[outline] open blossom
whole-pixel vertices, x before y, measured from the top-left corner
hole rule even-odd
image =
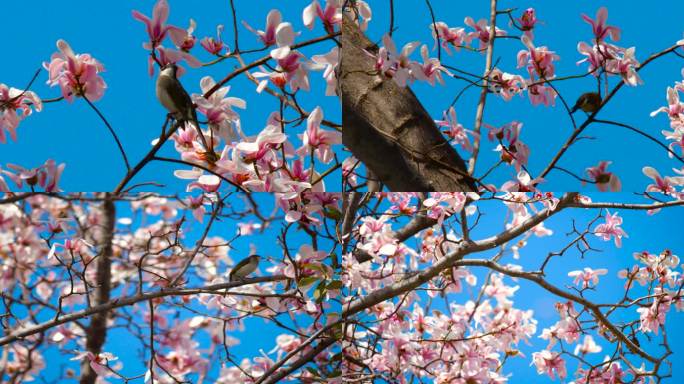
[[[672,177],[662,177],[654,168],[646,166],[641,170],[645,175],[654,180],[655,183],[647,186],[646,191],[649,192],[657,192],[669,195],[675,195],[676,193],[675,186],[679,186],[684,185],[684,176]]]
[[[668,103],[668,107],[662,107],[650,113],[651,118],[661,112],[667,113],[670,120],[670,127],[677,129],[684,129],[684,103],[680,101],[679,94],[677,88],[668,87],[666,93],[666,98]]]
[[[388,77],[392,78],[398,85],[402,87],[406,86],[411,77],[411,61],[409,57],[416,48],[420,45],[419,41],[408,42],[399,52],[393,40],[387,33],[382,38],[385,50],[380,50],[378,54],[378,64],[376,64],[376,68],[382,71]]]
[[[501,191],[514,192],[535,192],[540,193],[537,188],[538,184],[545,180],[542,178],[536,178],[532,179],[528,172],[524,170],[520,170],[517,175],[515,181],[508,181],[503,184],[500,188]]]
[[[112,373],[108,367],[109,363],[118,359],[113,354],[106,352],[101,352],[96,355],[89,351],[85,351],[87,352],[82,352],[69,360],[87,360],[90,366],[96,374],[100,376],[105,377],[112,375]]]
[[[591,25],[593,30],[594,36],[597,41],[602,41],[609,35],[613,41],[618,41],[620,38],[620,29],[614,26],[607,25],[606,21],[607,21],[608,12],[606,7],[601,7],[596,14],[596,19],[594,20],[585,14],[580,15],[584,21]]]
[[[192,99],[196,103],[198,111],[206,115],[210,128],[215,131],[228,143],[237,140],[238,136],[235,129],[235,125],[239,125],[240,117],[231,107],[246,109],[246,102],[242,99],[234,97],[225,97],[230,90],[230,86],[220,88],[207,99],[200,94],[193,94]],[[201,79],[200,85],[203,93],[205,93],[215,86],[216,82],[211,76],[207,76]]]
[[[282,18],[280,11],[276,9],[272,9],[267,15],[266,21],[266,25],[265,30],[256,30],[243,20],[242,23],[248,30],[257,35],[262,42],[265,46],[270,46],[276,44],[276,31],[277,27],[281,24]]]
[[[60,52],[52,54],[50,63],[42,63],[49,73],[49,79],[47,83],[51,86],[59,85],[64,98],[71,102],[75,96],[85,96],[88,100],[93,101],[99,100],[102,97],[107,86],[99,73],[104,71],[104,66],[98,61],[88,54],[75,54],[67,42],[61,39],[57,41],[57,46]]]
[[[500,95],[505,101],[509,101],[515,94],[519,94],[526,87],[524,79],[521,76],[503,72],[499,69],[495,67],[490,72],[488,80],[488,86],[491,91]]]
[[[449,71],[441,65],[441,63],[438,58],[429,58],[427,45],[423,45],[421,48],[421,56],[423,60],[422,64],[415,61],[410,63],[411,73],[415,79],[428,82],[429,84],[433,86],[437,83],[444,85],[444,81],[441,74],[443,72],[452,75]]]
[[[465,46],[470,42],[464,28],[460,27],[454,27],[450,28],[445,22],[441,22],[430,23],[429,27],[432,32],[432,36],[435,41],[435,46],[432,48],[435,49],[438,43],[438,37],[441,42],[441,46],[447,53],[451,55],[450,46],[454,47],[456,51],[459,51],[462,46]]]
[[[472,150],[472,146],[468,137],[468,133],[475,135],[473,131],[465,129],[458,121],[454,107],[450,107],[448,111],[443,111],[443,120],[435,120],[436,125],[441,128],[448,128],[442,132],[452,139],[457,144],[461,145],[462,148],[469,151]]]
[[[337,47],[332,48],[330,52],[322,55],[315,55],[311,57],[312,61],[318,66],[312,69],[324,69],[323,76],[326,81],[326,87],[325,96],[332,96],[337,94],[338,83],[336,71],[339,64],[339,47]]]
[[[598,236],[602,237],[604,241],[610,241],[611,237],[615,237],[614,238],[615,243],[618,248],[621,247],[622,237],[628,237],[626,233],[620,226],[622,223],[622,218],[618,216],[617,212],[611,215],[608,210],[605,216],[605,223],[599,225],[594,229],[594,233]]]
[[[0,84],[0,143],[6,143],[6,136],[5,131],[7,131],[12,139],[16,141],[16,129],[20,122],[27,116],[31,114],[34,108],[38,112],[42,110],[42,101],[33,91],[23,91],[15,88],[11,88],[4,84]]]
[[[574,277],[574,284],[579,285],[581,284],[582,288],[586,288],[592,285],[596,286],[599,280],[599,276],[607,274],[607,269],[600,269],[594,270],[586,266],[583,271],[579,270],[572,271],[568,273],[568,276]]]
[[[177,36],[185,32],[182,29],[169,24],[165,24],[169,14],[169,7],[166,0],[158,0],[153,9],[153,14],[151,19],[136,10],[132,11],[133,18],[144,23],[150,40],[142,46],[149,50],[153,50],[163,42],[170,30],[176,30]]]
[[[594,181],[599,191],[604,192],[609,190],[613,192],[620,191],[621,187],[621,183],[618,177],[613,173],[607,171],[607,167],[612,163],[608,161],[601,161],[598,165],[594,167],[590,167],[586,169],[587,173],[593,182]]]
[[[487,20],[481,18],[476,24],[471,16],[469,16],[464,19],[464,23],[474,29],[476,30],[467,34],[469,40],[478,39],[479,43],[479,49],[485,49],[490,40],[492,32],[491,28],[488,24]],[[505,36],[507,32],[497,27],[495,32],[496,36]]]
[[[32,189],[39,186],[47,192],[59,192],[58,184],[62,173],[66,165],[64,164],[57,165],[54,160],[49,159],[41,166],[33,169],[29,169],[13,164],[7,164],[7,167],[13,171],[5,170],[0,170],[0,176],[3,174],[13,181],[19,188],[23,188],[24,183]]]
[[[249,138],[237,144],[236,149],[245,154],[245,160],[248,162],[252,162],[267,158],[274,155],[272,151],[287,140],[287,136],[281,132],[280,122],[281,118],[277,111],[271,114],[268,120],[268,125],[258,134],[256,138]]]
[[[212,37],[204,37],[200,42],[201,46],[209,53],[215,55],[220,55],[224,47],[224,44],[222,40],[221,35],[223,29],[223,25],[218,25],[217,27],[216,38]]]
[[[307,152],[312,151],[316,154],[317,158],[326,164],[330,162],[334,156],[332,145],[341,144],[341,133],[336,131],[328,131],[322,130],[320,126],[323,118],[323,112],[321,108],[317,106],[310,114],[307,119],[307,128],[302,137],[303,145],[302,150]]]
[[[318,0],[313,0],[312,3],[305,8],[302,15],[304,24],[308,29],[313,29],[314,23],[316,16],[322,21],[325,29],[329,33],[334,33],[334,26],[342,22],[342,15],[341,11],[343,0],[327,0],[324,8],[321,7]]]
[[[669,310],[671,301],[666,295],[664,298],[656,298],[651,306],[644,308],[638,308],[637,311],[640,315],[640,330],[646,333],[653,332],[657,335],[659,331],[659,327],[665,324],[666,314]]]
[[[489,130],[488,137],[490,141],[495,139],[500,142],[494,150],[501,153],[501,160],[509,164],[513,164],[519,173],[521,167],[527,164],[530,153],[529,146],[520,140],[520,133],[523,123],[514,121],[498,128],[489,125],[485,125]]]
[[[271,53],[271,57],[277,60],[278,65],[275,72],[269,72],[265,70],[253,73],[254,78],[262,78],[267,77],[282,90],[288,83],[293,92],[302,89],[309,92],[310,86],[308,75],[311,63],[299,61],[305,56],[296,51],[289,51],[285,56],[280,56],[283,51],[273,50]],[[257,88],[257,92],[261,92],[267,86],[268,80],[261,80]]]
[[[178,48],[183,51],[188,52],[195,46],[196,38],[193,34],[196,27],[196,22],[190,18],[188,30],[183,30],[179,28],[173,27],[169,29],[169,36],[176,46]]]
[[[602,347],[595,343],[594,338],[590,335],[585,335],[582,344],[575,346],[574,354],[580,354],[597,353],[601,351]]]
[[[557,95],[555,91],[552,87],[532,81],[527,87],[528,93],[529,98],[532,105],[542,104],[546,106],[555,105],[555,99]]]
[[[523,43],[529,50],[520,50],[517,56],[517,67],[519,68],[523,67],[527,62],[527,70],[531,77],[537,76],[542,79],[549,79],[555,77],[555,70],[554,61],[558,60],[559,56],[552,51],[549,51],[547,47],[535,47],[531,40],[526,36],[521,37]]]
[[[559,353],[546,350],[533,353],[533,363],[536,367],[538,374],[546,373],[551,379],[555,379],[555,373],[563,381],[567,375],[567,372],[565,362],[562,358]]]

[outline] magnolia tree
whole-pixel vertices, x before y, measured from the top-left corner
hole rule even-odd
[[[163,66],[173,63],[178,65],[178,76],[182,83],[184,73],[202,74],[199,84],[184,84],[198,113],[200,128],[160,115],[157,127],[137,128],[146,133],[136,138],[149,143],[156,136],[141,159],[129,159],[124,143],[119,137],[124,127],[112,125],[106,117],[110,112],[96,106],[108,94],[106,64],[97,58],[100,46],[82,46],[60,39],[56,41],[56,52],[46,56],[41,68],[25,86],[0,84],[0,145],[9,145],[7,141],[30,140],[22,131],[22,126],[30,124],[31,115],[38,112],[48,114],[52,103],[85,103],[101,119],[102,129],[107,129],[113,140],[94,145],[116,145],[121,159],[108,164],[114,174],[122,169],[123,177],[97,189],[121,191],[140,185],[154,185],[155,180],[133,180],[143,169],[148,170],[157,163],[171,163],[179,168],[173,174],[191,189],[215,190],[223,183],[243,191],[289,192],[325,191],[325,179],[333,178],[328,185],[339,185],[341,162],[335,149],[341,141],[340,124],[325,118],[324,103],[335,117],[339,104],[336,100],[338,51],[336,39],[339,35],[340,9],[336,1],[300,3],[297,19],[285,19],[279,9],[261,9],[263,24],[253,25],[239,18],[240,10],[230,1],[231,14],[226,15],[223,24],[209,27],[217,31],[215,36],[196,36],[197,26],[191,15],[172,15],[168,0],[157,0],[153,7],[132,11],[132,17],[121,21],[119,29],[137,28],[144,51],[120,52],[121,55],[138,56],[143,63],[146,59],[149,76],[154,78]],[[0,159],[0,191],[21,190],[60,191],[59,181],[67,164],[47,158],[42,165],[20,165],[9,159]],[[269,110],[261,105],[247,106],[241,95],[254,92],[276,100],[276,109]],[[247,107],[259,112],[262,126],[242,126],[241,115]],[[59,96],[32,91],[35,82],[47,76],[47,84],[58,89]],[[130,92],[154,97],[151,83],[139,88],[129,83]],[[237,77],[249,79],[248,85],[230,90]],[[165,156],[160,151],[166,146],[174,148],[173,156]],[[228,62],[234,68],[226,70]],[[129,122],[125,129],[134,128]]]
[[[293,212],[285,199],[266,194],[205,192],[195,197],[148,194],[15,194],[0,200],[0,243],[2,302],[1,369],[3,380],[11,383],[76,379],[82,382],[206,382],[229,383],[320,382],[382,382],[491,383],[515,382],[538,373],[534,381],[557,380],[581,383],[648,383],[681,376],[681,331],[676,326],[683,306],[681,264],[676,254],[683,244],[679,233],[683,202],[636,202],[628,195],[585,196],[574,193],[540,196],[522,193],[301,194],[305,212]],[[248,255],[260,255],[259,268],[244,277],[230,272]]]
[[[341,76],[345,122],[343,142],[353,156],[347,159],[344,168],[346,190],[387,188],[394,191],[502,190],[519,191],[595,188],[601,191],[620,191],[623,180],[629,180],[628,189],[637,191],[652,190],[674,195],[683,185],[684,106],[678,96],[684,89],[679,72],[671,72],[671,63],[684,57],[681,25],[673,28],[677,33],[665,39],[668,45],[636,47],[630,41],[649,34],[637,28],[623,31],[609,19],[607,7],[592,7],[572,15],[561,6],[547,5],[555,14],[538,14],[534,8],[510,8],[495,0],[488,2],[488,13],[468,15],[464,9],[485,9],[485,3],[455,8],[448,2],[428,1],[374,2],[352,1],[344,15]],[[633,122],[625,120],[625,106],[651,105]],[[646,82],[660,80],[668,76],[658,92],[668,98],[653,98],[651,90],[641,90]],[[607,141],[590,141],[607,130],[612,133]],[[634,166],[631,156],[638,146],[640,163]],[[648,118],[663,113],[669,121]],[[646,18],[630,13],[631,18],[642,21]],[[645,187],[649,177],[657,185]],[[668,72],[657,69],[669,64]],[[658,37],[669,36],[667,28]],[[616,164],[623,173],[615,173]]]

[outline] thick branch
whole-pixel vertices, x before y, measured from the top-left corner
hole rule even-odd
[[[373,44],[360,30],[356,24],[349,16],[345,14],[342,29],[341,82],[343,105],[343,143],[376,177],[392,191],[472,191],[476,189],[472,179],[467,174],[464,162],[439,131],[433,120],[410,89],[406,87],[400,87],[392,80],[381,77],[375,69],[375,60],[368,52],[374,50]]]

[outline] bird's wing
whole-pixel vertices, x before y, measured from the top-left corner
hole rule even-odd
[[[158,97],[163,106],[172,113],[179,113],[184,119],[197,121],[194,117],[194,109],[192,106],[192,100],[181,84],[177,79],[167,76],[160,76],[158,80]]]

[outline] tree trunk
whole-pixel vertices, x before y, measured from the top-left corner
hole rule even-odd
[[[385,79],[375,71],[375,59],[367,52],[376,52],[377,48],[363,33],[349,15],[345,14],[342,25],[342,47],[340,77],[343,105],[343,143],[376,177],[392,191],[476,191],[474,181],[467,173],[465,163],[438,130],[433,120],[410,89],[400,87],[390,79]]]

